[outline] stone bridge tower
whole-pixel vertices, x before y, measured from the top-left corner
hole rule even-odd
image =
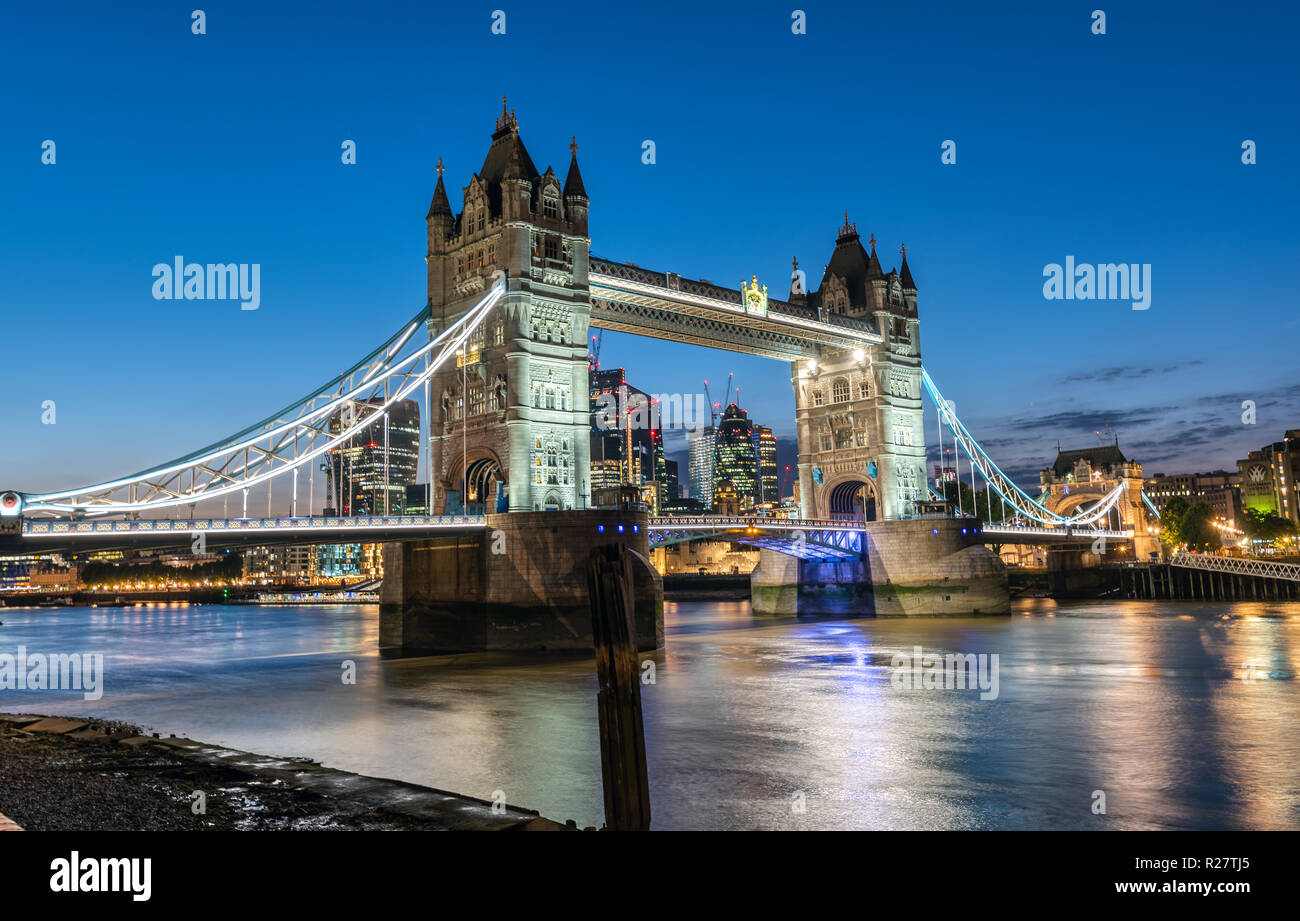
[[[576,140],[563,186],[551,167],[539,174],[523,143],[514,112],[507,110],[504,102],[485,160],[463,189],[462,210],[454,214],[444,185],[442,162],[427,219],[428,298],[433,312],[428,328],[432,337],[471,309],[490,288],[498,271],[507,274],[508,292],[470,340],[466,352],[431,378],[431,443],[436,512],[585,509],[589,504],[589,389],[586,339],[590,312],[588,281],[588,200],[576,159]]]
[[[804,295],[797,278],[792,286],[790,302],[814,308],[822,322],[875,330],[883,342],[857,351],[824,349],[816,359],[792,362],[799,450],[801,513],[802,517],[871,520],[912,518],[926,487],[919,325],[915,287],[903,247],[901,269],[883,273],[872,235],[869,255],[847,215],[818,290]]]

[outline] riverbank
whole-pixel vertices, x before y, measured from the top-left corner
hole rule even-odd
[[[492,803],[418,785],[329,769],[309,760],[256,755],[182,738],[157,738],[132,725],[110,721],[0,714],[0,812],[25,830],[566,830],[566,826],[541,817],[537,812]]]

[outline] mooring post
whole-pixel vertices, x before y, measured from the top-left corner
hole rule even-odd
[[[588,562],[588,581],[598,681],[598,707],[606,824],[609,830],[649,830],[651,816],[645,743],[636,648],[633,639],[633,577],[629,552],[623,545],[613,544],[593,549]]]

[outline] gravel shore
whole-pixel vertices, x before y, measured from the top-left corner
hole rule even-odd
[[[134,726],[96,720],[58,719],[0,714],[0,811],[26,830],[280,830],[561,829],[565,827],[525,810],[488,804],[447,792],[323,768],[314,762],[252,755],[188,740],[152,738]],[[202,794],[206,812],[195,814],[196,793]]]

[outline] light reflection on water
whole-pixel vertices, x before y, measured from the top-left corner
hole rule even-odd
[[[667,602],[667,648],[657,655],[657,684],[642,688],[655,828],[1300,828],[1300,693],[1296,682],[1300,605],[1118,602],[1071,604],[1024,602],[1011,617],[808,621],[751,617],[747,602]],[[87,702],[74,693],[0,691],[0,709],[114,718],[255,752],[312,757],[342,769],[411,781],[486,798],[502,789],[510,802],[584,825],[603,821],[592,659],[473,655],[384,661],[378,656],[375,606],[156,606],[149,608],[0,609],[0,652],[104,652],[106,671],[104,699]],[[892,657],[916,646],[927,652],[998,653],[1000,664],[999,697],[982,702],[977,691],[898,690],[890,683]],[[342,662],[357,662],[357,685],[341,683]],[[1106,791],[1107,815],[1091,813],[1095,790]],[[807,797],[804,815],[791,811],[798,791]]]

